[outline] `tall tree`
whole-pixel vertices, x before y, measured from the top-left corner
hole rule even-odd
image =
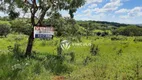
[[[0,0],[0,10],[4,11],[9,14],[10,18],[13,19],[14,19],[20,15],[20,13],[15,11],[18,9],[20,9],[25,13],[30,13],[31,15],[30,19],[31,19],[32,32],[31,33],[28,39],[28,42],[26,50],[25,56],[30,56],[31,54],[34,38],[33,37],[34,26],[37,25],[42,25],[43,20],[45,16],[45,15],[50,16],[52,14],[61,10],[68,10],[71,17],[72,19],[73,17],[73,13],[76,12],[77,8],[78,8],[85,4],[85,0]],[[39,11],[40,13],[40,15],[36,15]]]

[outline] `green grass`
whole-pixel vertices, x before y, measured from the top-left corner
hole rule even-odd
[[[23,52],[26,48],[27,40],[27,36],[21,35],[10,34],[7,38],[0,38],[0,54],[1,52],[0,61],[0,80],[51,80],[56,76],[63,76],[68,80],[141,80],[142,78],[142,51],[141,46],[142,48],[142,42],[138,41],[134,42],[135,37],[130,37],[118,36],[118,38],[127,38],[127,40],[113,40],[112,42],[111,38],[116,36],[100,37],[94,36],[90,36],[87,40],[86,37],[81,37],[82,43],[93,43],[97,46],[99,50],[97,55],[93,56],[90,52],[90,46],[71,46],[70,50],[64,51],[63,52],[63,56],[61,57],[57,56],[57,45],[59,45],[60,37],[57,38],[57,37],[52,40],[47,41],[38,39],[35,39],[33,49],[37,54],[35,56],[38,58],[32,58],[16,60],[18,59],[13,57],[13,52],[9,52],[7,48],[8,46],[12,46],[13,47],[15,43],[21,44],[20,45],[20,47]],[[74,61],[71,61],[71,58],[70,53],[73,52],[75,56],[75,57]],[[16,65],[18,64],[21,66],[12,71],[12,66]],[[136,37],[139,38],[141,37]]]
[[[12,25],[8,22],[10,21],[1,21],[0,19],[0,24],[3,24]]]

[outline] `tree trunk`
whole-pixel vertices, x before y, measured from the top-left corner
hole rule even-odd
[[[42,25],[42,22],[46,13],[46,11],[51,7],[48,7],[44,9],[43,9],[41,13],[42,13],[38,22],[37,23],[36,25],[35,22],[35,15],[38,9],[36,9],[37,7],[36,2],[37,1],[33,0],[33,2],[31,10],[31,20],[32,26],[33,28],[31,33],[28,39],[28,42],[25,55],[27,58],[27,56],[31,56],[32,50],[34,39],[34,26],[37,25]],[[32,11],[32,9],[33,9],[33,10]]]
[[[36,12],[34,8],[34,13],[31,12],[31,19],[32,27],[32,31],[30,35],[29,34],[28,42],[25,55],[27,58],[27,56],[31,56],[32,50],[34,39],[34,32],[35,20],[34,21],[35,14]]]
[[[33,31],[34,33],[33,29],[28,39],[28,42],[25,55],[27,58],[27,56],[31,56],[32,50],[34,40]]]

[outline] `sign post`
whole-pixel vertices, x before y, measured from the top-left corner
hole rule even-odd
[[[52,27],[47,27],[35,26],[34,29],[34,38],[40,38],[45,39],[45,38],[49,39],[53,39],[54,33],[54,28]]]

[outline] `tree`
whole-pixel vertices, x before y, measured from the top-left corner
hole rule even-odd
[[[50,18],[47,18],[49,19],[45,21],[45,25],[47,22],[48,24],[51,23],[49,24],[54,26],[54,30],[57,32],[55,32],[56,36],[62,36],[64,28],[65,28],[65,21],[66,23],[65,19],[60,15],[62,14],[57,13],[53,13],[55,14],[52,14]]]
[[[59,11],[60,10],[68,10],[71,17],[72,19],[73,17],[73,13],[76,12],[77,8],[78,8],[85,4],[85,0],[23,0],[25,1],[17,0],[0,0],[0,5],[1,3],[0,10],[5,11],[8,13],[11,19],[14,19],[19,16],[20,13],[15,11],[17,8],[22,10],[24,13],[28,13],[30,10],[31,18],[30,16],[31,21],[32,31],[28,39],[28,44],[26,50],[25,56],[30,56],[31,54],[34,38],[33,37],[34,26],[37,25],[42,25],[43,20],[46,14],[48,16],[54,13]],[[40,16],[36,15],[38,11],[39,13],[40,11]],[[8,6],[8,8],[6,8],[4,7]],[[7,5],[8,4],[10,5]],[[35,20],[36,19],[38,20]]]
[[[22,19],[15,19],[17,20],[13,20],[10,22],[11,24],[12,31],[15,32],[21,33],[26,35],[30,35],[31,31],[31,27],[30,23],[26,23],[29,22],[25,19],[26,20]]]
[[[85,25],[86,33],[86,37],[88,40],[88,36],[91,35],[92,35],[94,28],[91,23],[85,23],[87,24],[83,24]]]

